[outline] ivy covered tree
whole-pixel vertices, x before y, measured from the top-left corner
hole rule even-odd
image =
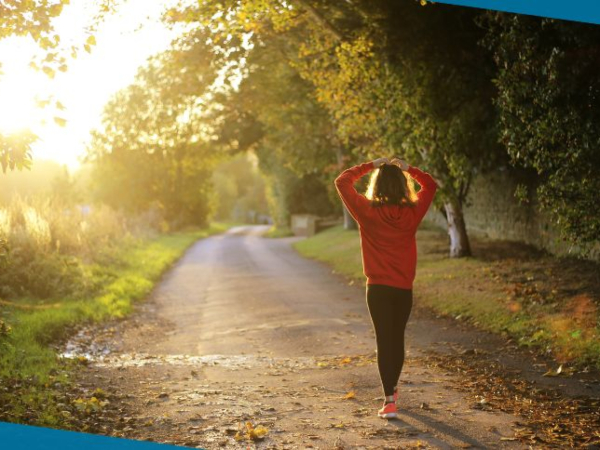
[[[505,145],[513,164],[536,170],[540,179],[537,195],[541,206],[550,216],[564,239],[580,246],[584,251],[600,240],[600,216],[597,205],[600,188],[600,74],[600,30],[599,26],[525,16],[489,12],[482,19],[482,24],[487,30],[485,44],[493,53],[497,67],[495,81],[499,91],[496,101],[500,112],[501,142]]]

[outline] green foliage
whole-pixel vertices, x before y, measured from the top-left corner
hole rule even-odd
[[[595,26],[516,15],[489,13],[481,21],[489,29],[484,43],[493,52],[498,69],[495,81],[499,91],[496,101],[500,111],[501,140],[507,149],[513,164],[535,169],[540,177],[538,196],[543,209],[548,211],[565,239],[584,246],[600,240],[600,215],[596,206],[600,183],[600,153],[598,149],[600,142],[600,109],[598,101],[600,94],[600,74],[598,70],[600,30]]]
[[[339,4],[298,1],[287,6],[275,1],[231,1],[220,5],[221,13],[212,29],[218,42],[241,41],[252,31],[250,48],[238,47],[234,59],[241,53],[248,54],[239,93],[247,87],[256,100],[241,109],[262,125],[261,146],[265,147],[262,156],[283,164],[300,173],[308,173],[310,165],[329,187],[334,174],[349,162],[382,156],[401,155],[412,163],[421,165],[443,183],[440,197],[457,205],[454,209],[457,214],[466,197],[473,173],[491,167],[501,153],[494,137],[493,86],[491,82],[493,62],[478,43],[483,33],[474,23],[475,11],[443,7],[423,8],[416,2],[362,1]],[[216,7],[203,3],[198,6],[190,6],[170,15],[170,20],[199,23],[208,27]],[[280,151],[285,157],[275,156]]]
[[[312,85],[301,78],[288,59],[295,56],[294,44],[277,35],[263,37],[269,42],[262,41],[254,43],[254,47],[246,55],[245,75],[237,89],[220,98],[223,108],[223,123],[219,128],[220,144],[230,151],[239,151],[251,147],[259,158],[259,166],[266,178],[269,208],[278,227],[288,227],[290,214],[311,212],[322,215],[329,215],[336,209],[330,199],[335,173],[336,148],[340,145],[333,138],[332,125],[325,110],[315,101]]]
[[[12,170],[17,169],[21,170],[25,168],[30,168],[32,164],[30,145],[38,139],[36,135],[29,131],[15,133],[8,135],[0,134],[0,164],[2,168],[2,172],[6,173],[8,169]]]
[[[443,183],[439,196],[447,201],[464,202],[473,173],[491,167],[501,152],[494,141],[491,74],[492,60],[476,45],[482,34],[473,22],[474,14],[471,10],[445,7],[423,8],[415,2],[359,2],[356,11],[346,11],[343,16],[332,10],[329,21],[344,35],[341,41],[315,24],[310,39],[303,44],[302,74],[317,86],[318,97],[336,119],[337,132],[342,140],[352,146],[361,158],[399,154],[414,164],[421,165]]]
[[[243,222],[254,222],[258,215],[267,215],[268,211],[265,188],[265,181],[258,169],[256,156],[250,153],[240,153],[230,159],[225,160],[216,166],[213,175],[216,207],[215,218],[219,220],[231,220]]]
[[[211,135],[207,120],[202,120],[211,112],[208,103],[208,90],[217,76],[211,62],[212,56],[205,43],[195,33],[190,42],[181,42],[180,46],[152,58],[146,67],[140,69],[133,84],[117,94],[105,107],[102,130],[95,132],[85,160],[93,163],[93,182],[94,198],[130,213],[138,213],[152,207],[160,209],[171,227],[178,228],[190,225],[205,225],[210,214],[211,174],[216,158],[209,142]]]
[[[180,22],[211,31],[220,67],[231,64],[242,81],[229,123],[234,125],[220,137],[238,136],[237,143],[249,146],[260,141],[263,156],[303,174],[311,163],[319,173],[351,161],[397,154],[431,172],[441,185],[438,197],[455,232],[450,235],[468,244],[462,210],[474,175],[510,164],[537,170],[543,179],[537,194],[543,207],[550,212],[568,237],[581,244],[597,240],[599,227],[592,196],[598,191],[597,80],[597,27],[500,13],[483,14],[477,10],[413,1],[363,0],[339,3],[302,0],[286,4],[273,0],[248,1],[230,0],[217,3],[203,2],[173,9],[165,16],[168,22]],[[319,156],[320,141],[333,150],[334,158]],[[310,146],[294,140],[295,135],[316,139]],[[272,193],[280,205],[282,195]],[[295,80],[298,74],[308,85]],[[316,123],[307,117],[319,117]],[[314,99],[319,109],[309,103]]]
[[[102,279],[95,283],[90,283],[97,271],[97,267],[83,263],[95,263],[99,266],[114,264],[110,257],[114,249],[137,237],[154,236],[161,223],[148,213],[137,216],[126,217],[103,205],[89,205],[91,210],[85,215],[75,206],[57,196],[15,197],[4,207],[0,207],[0,298],[18,298],[27,296],[46,300],[69,297],[94,295],[106,280]]]

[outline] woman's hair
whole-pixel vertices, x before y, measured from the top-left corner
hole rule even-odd
[[[401,168],[394,164],[383,164],[380,168],[376,169],[371,176],[366,196],[371,202],[373,206],[380,206],[388,204],[403,206],[415,206],[417,198],[412,178],[407,179]]]

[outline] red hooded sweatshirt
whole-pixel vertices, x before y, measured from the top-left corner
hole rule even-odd
[[[416,273],[417,252],[415,235],[417,229],[432,201],[438,185],[431,176],[415,167],[409,167],[408,172],[422,187],[417,194],[418,200],[415,206],[386,205],[374,207],[366,197],[358,193],[354,187],[355,182],[374,169],[373,161],[350,168],[341,173],[335,181],[336,188],[348,210],[359,225],[363,268],[368,284],[381,284],[411,290]]]

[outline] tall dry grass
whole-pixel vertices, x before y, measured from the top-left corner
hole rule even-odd
[[[24,197],[15,195],[8,204],[0,205],[0,239],[5,250],[0,253],[0,299],[27,297],[43,299],[93,292],[95,287],[91,286],[85,272],[93,269],[95,264],[105,265],[114,262],[115,249],[152,237],[165,230],[164,222],[158,209],[152,209],[136,216],[128,215],[102,204],[87,206],[69,205],[55,196],[34,196]]]

